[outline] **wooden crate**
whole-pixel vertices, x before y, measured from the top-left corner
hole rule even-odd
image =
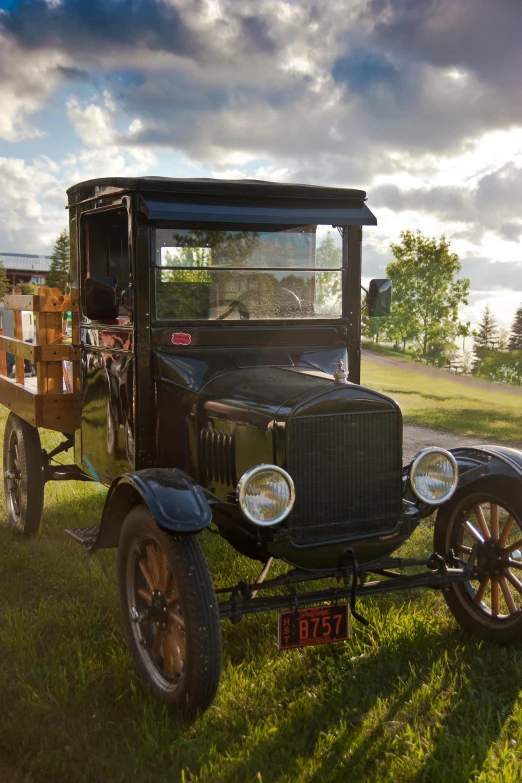
[[[81,408],[79,388],[79,335],[78,304],[76,292],[69,296],[61,293],[58,289],[40,288],[38,295],[7,294],[4,299],[4,309],[14,311],[15,337],[6,337],[0,329],[0,403],[34,426],[47,428],[69,434],[79,428]],[[35,344],[25,343],[22,338],[22,311],[32,311],[35,315]],[[64,343],[62,312],[72,311],[73,321],[73,344]],[[6,352],[15,355],[15,379],[7,378]],[[36,365],[36,379],[24,377],[24,362],[26,358]],[[72,362],[72,373],[67,371],[63,361]]]

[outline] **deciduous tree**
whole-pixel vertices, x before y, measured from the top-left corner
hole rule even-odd
[[[432,349],[440,352],[440,346],[452,346],[459,332],[460,326],[458,311],[460,304],[468,304],[469,279],[456,277],[461,269],[457,254],[450,252],[450,246],[444,235],[440,239],[424,237],[420,231],[415,232],[407,230],[401,232],[401,244],[392,243],[391,248],[396,260],[387,266],[386,272],[393,282],[393,303],[387,331],[389,338],[406,345],[410,341],[419,351],[426,358]]]
[[[11,289],[11,284],[7,276],[5,268],[0,261],[0,301],[2,301],[4,297]]]

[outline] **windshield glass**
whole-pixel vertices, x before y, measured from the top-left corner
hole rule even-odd
[[[156,315],[161,320],[182,319],[231,320],[247,319],[341,318],[342,264],[341,240],[337,232],[328,232],[318,244],[316,226],[301,226],[267,231],[185,229],[156,228]]]

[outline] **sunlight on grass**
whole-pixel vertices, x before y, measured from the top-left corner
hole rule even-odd
[[[110,551],[91,557],[63,533],[65,527],[98,524],[104,499],[93,484],[48,484],[42,530],[34,539],[25,541],[0,524],[0,687],[3,695],[0,716],[0,779],[5,769],[22,781],[78,783],[100,781],[135,783],[227,783],[311,783],[359,780],[392,783],[399,781],[470,781],[513,783],[519,779],[522,759],[522,646],[505,649],[472,641],[457,628],[438,592],[414,591],[362,600],[359,608],[370,621],[369,628],[352,621],[352,639],[346,643],[281,653],[276,648],[276,614],[252,616],[235,625],[223,622],[224,668],[218,697],[211,709],[190,727],[168,713],[137,680],[122,636],[115,583],[115,553]],[[506,433],[512,420],[520,434],[520,412],[509,395],[502,395],[502,406],[477,389],[471,396],[422,376],[365,365],[363,377],[368,385],[399,390],[408,420],[430,425],[436,417],[446,428],[445,410],[463,425],[467,414],[471,434],[481,410],[490,430]],[[206,532],[201,538],[217,584],[254,576],[259,566],[236,553],[222,541]],[[433,527],[427,519],[402,549],[404,555],[425,556],[431,552]],[[47,448],[56,436],[46,434]]]
[[[522,394],[499,392],[492,383],[491,390],[467,386],[451,378],[441,379],[405,370],[392,368],[363,360],[361,376],[363,384],[392,396],[401,406],[405,423],[433,427],[462,434],[522,443]]]

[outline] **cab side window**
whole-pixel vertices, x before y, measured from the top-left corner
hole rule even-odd
[[[122,292],[131,287],[131,268],[128,241],[128,215],[126,210],[112,210],[103,212],[86,215],[82,218],[81,243],[81,263],[83,279],[91,277],[111,285],[115,285],[119,301]],[[117,321],[129,323],[129,310],[119,304]]]

